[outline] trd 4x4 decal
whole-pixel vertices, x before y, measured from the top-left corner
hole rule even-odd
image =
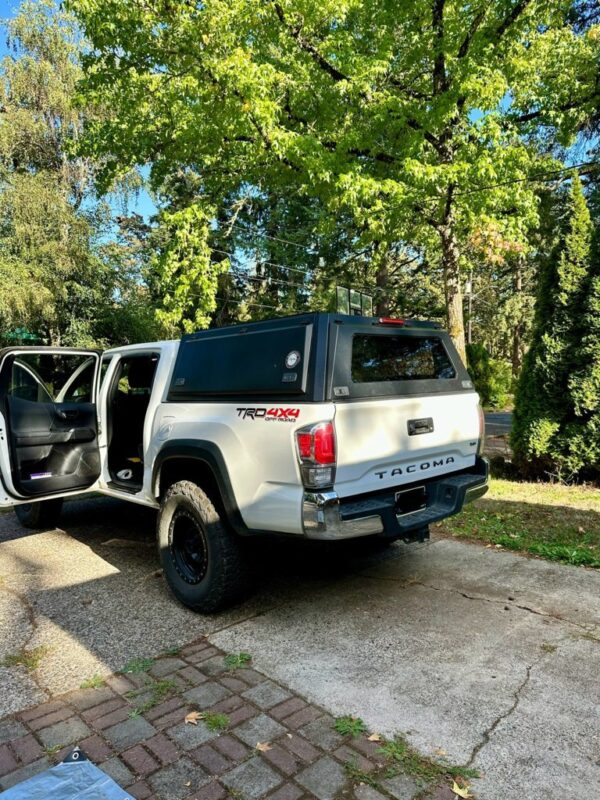
[[[275,420],[287,422],[293,422],[299,418],[300,413],[300,409],[296,408],[289,408],[277,407],[268,409],[263,407],[261,408],[236,408],[238,417],[245,419],[263,419],[266,421],[271,421]]]

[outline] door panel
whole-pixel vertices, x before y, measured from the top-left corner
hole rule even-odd
[[[3,475],[7,489],[22,497],[40,499],[44,496],[87,488],[95,482],[100,474],[100,463],[95,393],[99,358],[97,354],[83,351],[66,351],[23,348],[12,352],[3,359],[0,377],[0,392],[8,434],[8,459],[10,463],[10,481]]]

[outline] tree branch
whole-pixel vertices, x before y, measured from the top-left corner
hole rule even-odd
[[[589,102],[600,98],[600,92],[594,91],[593,93],[584,98],[577,100],[573,100],[558,107],[558,111],[567,111],[575,109]],[[518,124],[520,123],[524,123],[538,119],[548,112],[543,108],[528,112],[512,118],[512,121]]]
[[[282,6],[277,2],[273,3],[277,17],[287,31],[297,42],[300,48],[310,55],[315,62],[336,82],[343,81],[348,81],[351,79],[339,70],[324,57],[313,44],[303,37],[301,33],[301,27],[294,27],[287,22]]]
[[[445,0],[433,0],[432,17],[432,26],[435,33],[435,49],[433,75],[433,91],[434,95],[439,95],[448,89],[448,81],[446,71],[444,48],[444,14]]]
[[[534,0],[518,0],[515,5],[506,17],[501,23],[496,30],[496,39],[499,40],[521,15]]]
[[[469,51],[472,41],[483,21],[487,12],[488,6],[484,6],[480,13],[476,15],[472,22],[468,32],[460,46],[457,55],[460,60],[466,57]]]

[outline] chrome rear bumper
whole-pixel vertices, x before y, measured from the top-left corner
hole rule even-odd
[[[347,539],[380,534],[390,538],[421,539],[423,531],[431,524],[459,512],[465,504],[482,496],[488,490],[488,461],[479,457],[472,471],[450,474],[426,483],[427,506],[413,513],[401,515],[396,514],[396,490],[351,498],[340,499],[336,491],[304,492],[302,513],[304,534],[309,538],[327,540]]]
[[[303,525],[305,533],[309,538],[331,540],[351,538],[380,533],[384,530],[381,517],[377,515],[366,516],[356,520],[343,520],[340,513],[340,499],[335,491],[316,493],[305,492],[303,502]]]

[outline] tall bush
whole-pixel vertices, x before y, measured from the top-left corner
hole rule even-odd
[[[502,408],[508,403],[512,380],[511,366],[506,362],[490,358],[487,348],[480,344],[471,344],[466,347],[468,370],[484,407],[495,408]]]
[[[591,257],[592,224],[580,181],[574,177],[567,201],[562,232],[555,250],[542,268],[539,281],[532,344],[526,357],[518,384],[511,442],[517,463],[528,473],[555,475],[564,480],[600,473],[600,274],[597,255]]]

